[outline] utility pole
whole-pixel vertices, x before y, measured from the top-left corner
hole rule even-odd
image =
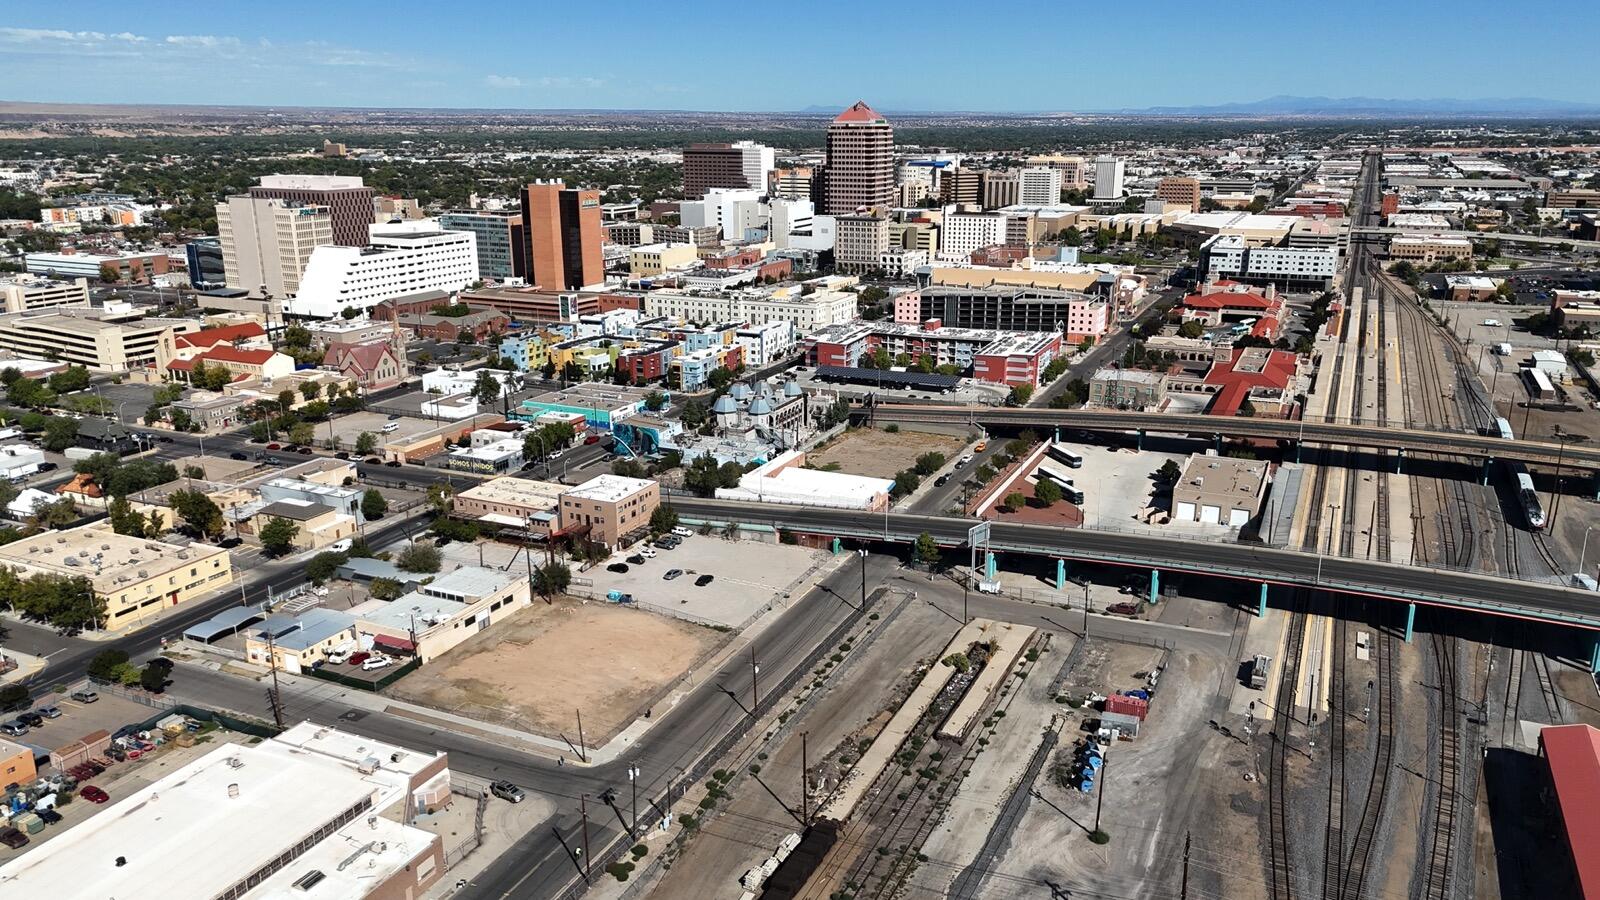
[[[860,606],[863,613],[866,609],[866,567],[868,551],[864,549],[858,549],[861,564],[860,569]]]
[[[1086,579],[1083,585],[1084,599],[1084,611],[1083,634],[1085,639],[1087,639],[1089,632],[1090,600],[1089,595],[1089,586]]]
[[[1102,764],[1100,768],[1094,831],[1096,833],[1100,832],[1101,817],[1104,795],[1107,788],[1107,780],[1109,761],[1109,746],[1101,755]]]
[[[269,663],[272,679],[272,687],[269,691],[269,701],[277,728],[281,731],[285,728],[284,719],[284,712],[281,700],[277,661],[275,650],[275,638],[271,631],[267,632],[268,643]]]
[[[630,831],[631,836],[637,838],[638,832],[637,780],[640,774],[640,769],[636,766],[630,766],[628,770],[628,774],[632,791],[632,823]]]
[[[581,761],[587,763],[586,746],[581,718],[581,708],[576,709],[578,734],[579,738],[578,749]]]
[[[802,786],[802,819],[809,825],[809,771],[807,745],[808,732],[801,732],[802,770],[801,774]]]
[[[586,882],[590,877],[589,827],[586,808],[587,794],[580,794],[580,806],[582,821],[582,847],[584,875]]]
[[[1183,861],[1182,879],[1181,888],[1181,896],[1182,900],[1187,900],[1187,893],[1191,840],[1191,834],[1186,831]]]
[[[757,677],[759,673],[759,666],[756,660],[756,654],[754,645],[752,644],[750,650],[752,678],[752,697],[753,703],[751,711],[752,718],[757,715],[760,702]]]

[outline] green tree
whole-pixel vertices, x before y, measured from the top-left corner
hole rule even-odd
[[[318,399],[322,390],[322,386],[318,381],[308,381],[301,384],[300,388],[300,392],[303,398],[308,402]]]
[[[64,371],[50,376],[49,381],[49,388],[59,394],[64,394],[84,390],[90,385],[90,376],[85,366],[73,365]]]
[[[28,519],[29,526],[37,530],[66,528],[78,521],[79,517],[73,500],[69,497],[63,497],[51,502],[37,504]]]
[[[368,586],[368,592],[371,598],[388,601],[397,599],[403,594],[403,586],[399,581],[382,577],[378,577],[371,580]]]
[[[271,517],[262,527],[259,537],[264,550],[270,555],[281,556],[293,549],[293,542],[299,532],[299,525],[291,520],[280,517]]]
[[[171,492],[168,497],[168,504],[182,521],[186,524],[191,532],[202,538],[213,539],[221,536],[225,527],[225,522],[220,508],[202,491],[185,489]]]
[[[427,503],[439,517],[448,515],[452,507],[453,488],[447,483],[436,483],[427,488]]]
[[[1189,320],[1180,325],[1179,330],[1179,335],[1184,338],[1195,339],[1199,338],[1204,332],[1204,326],[1199,320]]]
[[[645,396],[644,401],[645,408],[652,412],[657,412],[664,408],[667,404],[668,400],[667,396],[661,391],[652,390]]]
[[[481,406],[490,407],[500,396],[502,388],[501,382],[491,370],[483,369],[478,372],[473,389],[473,395]]]
[[[1004,499],[1002,505],[1005,511],[1013,513],[1022,509],[1025,504],[1025,498],[1022,493],[1014,491],[1007,494]]]
[[[707,406],[698,399],[690,399],[682,407],[679,418],[685,426],[691,429],[698,429],[707,422],[709,414]]]
[[[117,284],[121,279],[120,272],[116,266],[110,263],[104,263],[99,270],[99,275],[102,282],[106,284]]]
[[[430,543],[412,543],[398,554],[395,559],[396,566],[404,571],[415,573],[438,573],[443,558],[437,547]]]
[[[361,511],[366,520],[370,521],[382,518],[388,510],[388,503],[381,493],[375,489],[369,488],[364,492],[361,503]]]
[[[916,458],[914,469],[919,476],[927,476],[937,471],[945,465],[946,457],[941,452],[931,451]]]
[[[316,584],[323,584],[334,576],[339,566],[343,565],[348,559],[345,553],[334,551],[324,551],[317,554],[306,564],[305,573],[308,579]]]
[[[652,513],[649,526],[652,535],[659,535],[669,532],[680,523],[677,511],[670,505],[664,504],[658,506]]]
[[[915,491],[920,484],[921,479],[914,471],[907,469],[896,473],[891,490],[891,495],[898,499],[906,496]]]
[[[1052,506],[1063,498],[1063,493],[1060,487],[1054,480],[1047,478],[1040,478],[1034,488],[1034,498],[1041,507],[1048,508]]]
[[[533,586],[535,592],[547,600],[563,592],[570,586],[571,578],[570,568],[561,562],[551,562],[536,569],[534,573]]]
[[[139,685],[146,690],[152,693],[162,693],[166,686],[168,670],[157,665],[154,660],[140,672]]]
[[[297,422],[289,428],[289,438],[292,443],[300,445],[310,445],[314,439],[314,426],[308,422]]]
[[[1023,406],[1027,404],[1034,394],[1035,389],[1033,385],[1025,384],[1017,384],[1012,387],[1007,399],[1007,403],[1012,406]]]
[[[937,542],[929,532],[922,532],[915,541],[914,550],[916,561],[926,564],[931,568],[937,566],[940,560],[940,550]]]
[[[109,649],[100,652],[91,660],[86,673],[90,679],[102,681],[110,680],[115,669],[119,666],[129,662],[129,654],[123,650]]]
[[[355,450],[358,455],[365,456],[372,454],[375,450],[377,445],[377,439],[376,435],[370,432],[361,432],[358,436],[355,445]]]

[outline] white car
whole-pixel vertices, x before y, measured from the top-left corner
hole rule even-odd
[[[648,546],[644,546],[638,551],[640,555],[648,559],[654,558],[658,555],[658,551],[652,547]]]
[[[550,454],[549,458],[553,460],[561,458],[564,454],[564,450],[560,449],[557,449]]]
[[[337,541],[329,545],[325,550],[333,552],[347,552],[352,548],[353,544],[352,539],[346,538]]]
[[[693,532],[689,528],[680,525],[672,528],[670,533],[683,537],[691,536]]]
[[[385,668],[393,664],[393,660],[389,657],[385,655],[374,655],[363,661],[361,666],[364,671],[370,671]]]

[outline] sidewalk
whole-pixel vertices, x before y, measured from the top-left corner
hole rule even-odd
[[[0,684],[8,684],[29,679],[43,670],[47,666],[46,658],[0,648],[0,656],[13,660],[17,663],[17,667],[0,676]]]

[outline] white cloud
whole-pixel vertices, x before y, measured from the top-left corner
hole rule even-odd
[[[484,78],[485,84],[490,87],[507,89],[512,88],[519,88],[524,86],[524,82],[519,77],[490,74]]]
[[[164,40],[169,45],[209,48],[228,47],[239,47],[241,42],[236,37],[222,37],[210,35],[167,35]]]
[[[9,43],[66,43],[77,44],[130,43],[146,42],[148,38],[126,32],[108,33],[89,31],[75,31],[52,29],[39,29],[6,27],[0,29],[0,42]]]

